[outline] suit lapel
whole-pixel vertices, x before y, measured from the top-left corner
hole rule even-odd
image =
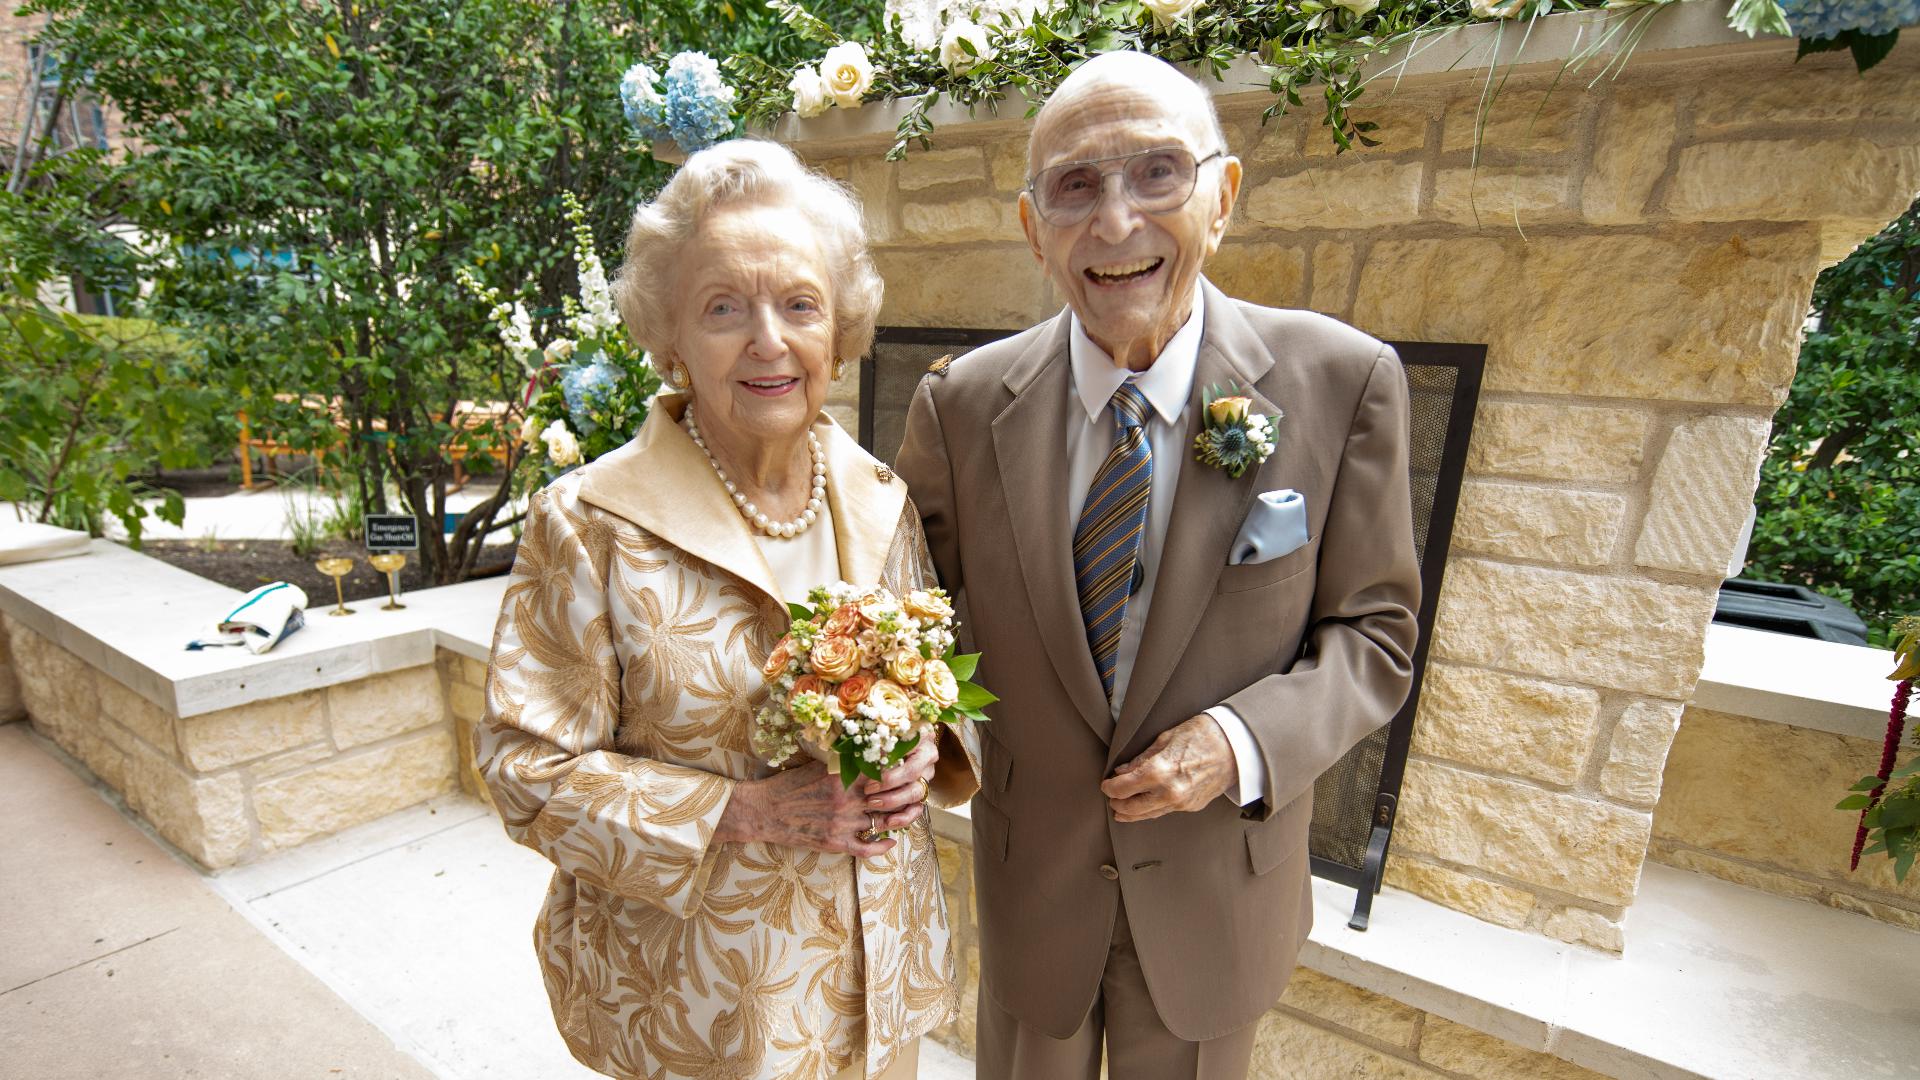
[[[1069,320],[1063,313],[1008,370],[1003,379],[1015,398],[992,422],[992,438],[1019,562],[1040,635],[1056,671],[1087,724],[1104,743],[1112,737],[1113,722],[1087,640],[1075,586],[1070,529],[1071,511],[1065,507],[1067,474],[1063,436],[1073,408],[1068,367]],[[976,605],[1000,599],[988,597],[970,600]]]
[[[583,467],[580,499],[630,521],[686,553],[738,577],[784,604],[776,579],[743,518],[721,486],[704,453],[678,425],[688,399],[675,395],[659,398],[636,439]]]
[[[1237,481],[1219,469],[1199,463],[1189,449],[1205,422],[1200,402],[1208,385],[1235,383],[1254,396],[1253,410],[1270,414],[1278,411],[1253,388],[1274,365],[1274,357],[1224,294],[1203,279],[1203,335],[1188,405],[1182,457],[1178,463],[1155,462],[1155,468],[1178,467],[1179,481],[1156,574],[1150,610],[1110,748],[1115,755],[1124,752],[1169,681],[1208,606],[1232,544],[1258,490],[1259,469],[1249,469]]]

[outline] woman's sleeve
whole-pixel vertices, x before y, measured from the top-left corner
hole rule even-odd
[[[980,753],[979,734],[973,722],[963,717],[956,724],[940,725],[939,744],[940,754],[928,792],[928,803],[937,808],[947,808],[967,803],[980,788]],[[913,501],[909,497],[896,537],[894,556],[905,559],[904,576],[913,583],[912,588],[930,588],[939,584],[919,513]]]
[[[684,917],[699,907],[710,871],[709,846],[733,788],[730,779],[713,773],[619,753],[613,749],[621,683],[605,581],[579,536],[585,507],[566,504],[570,492],[550,488],[534,496],[498,621],[488,675],[486,718],[474,734],[476,764],[510,835],[583,882]]]

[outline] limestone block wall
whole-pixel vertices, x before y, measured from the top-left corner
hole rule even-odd
[[[0,630],[0,724],[24,718],[25,712],[20,695],[20,689],[6,634]]]
[[[1339,155],[1313,116],[1258,123],[1266,98],[1219,98],[1231,148],[1247,166],[1236,223],[1207,273],[1229,293],[1263,304],[1314,308],[1388,338],[1487,343],[1489,361],[1388,881],[1499,924],[1617,951],[1653,829],[1667,752],[1701,666],[1704,632],[1751,500],[1771,416],[1788,389],[1815,274],[1901,212],[1920,189],[1920,52],[1900,50],[1863,78],[1843,56],[1794,61],[1791,42],[1634,57],[1617,80],[1565,79],[1549,93],[1550,73],[1513,76],[1482,115],[1482,71],[1368,95],[1379,146]],[[939,128],[935,149],[886,164],[884,136],[791,139],[796,150],[860,194],[888,291],[882,324],[1021,328],[1056,313],[1063,302],[1037,270],[1014,217],[1025,170],[1024,126],[1003,120]]]
[[[1849,872],[1848,863],[1858,815],[1832,809],[1850,785],[1877,767],[1881,746],[1869,740],[1690,707],[1684,713],[1664,771],[1663,792],[1654,816],[1651,857],[1662,863],[1709,874],[1756,889],[1830,906],[1920,931],[1920,873],[1898,883],[1885,856],[1866,856],[1857,872]]]
[[[84,764],[177,848],[208,869],[223,868],[370,820],[455,789],[456,758],[441,672],[429,664],[184,718],[160,707],[12,617],[0,615],[0,627],[12,655],[22,702],[36,729]]]

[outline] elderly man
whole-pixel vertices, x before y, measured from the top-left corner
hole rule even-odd
[[[1242,178],[1204,90],[1160,60],[1126,53],[1095,57],[1064,82],[1036,117],[1019,215],[1035,258],[1067,299],[1068,310],[1048,322],[969,354],[917,388],[897,466],[917,503],[941,578],[963,594],[987,682],[1003,696],[984,738],[983,789],[972,805],[981,948],[978,1063],[982,1080],[1092,1080],[1105,1047],[1113,1080],[1244,1077],[1259,1017],[1282,993],[1312,919],[1306,841],[1314,778],[1397,709],[1408,690],[1419,588],[1410,519],[1407,388],[1395,354],[1380,342],[1323,315],[1258,307],[1226,297],[1200,276],[1227,229]],[[1208,390],[1249,399],[1216,410],[1233,431],[1200,454]]]

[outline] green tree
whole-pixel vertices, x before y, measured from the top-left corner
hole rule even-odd
[[[509,0],[244,0],[205,0],[190,13],[162,0],[42,0],[32,8],[53,16],[41,39],[120,110],[139,155],[122,166],[128,212],[164,254],[154,273],[156,309],[203,340],[233,407],[317,445],[334,439],[353,468],[364,508],[385,511],[389,485],[424,525],[422,556],[442,583],[472,572],[485,535],[503,522],[507,484],[443,535],[453,444],[464,444],[468,463],[482,468],[487,448],[507,443],[506,425],[461,431],[448,422],[463,399],[517,399],[525,377],[497,346],[479,308],[454,282],[457,269],[472,265],[512,288],[532,281],[536,310],[572,284],[560,192],[576,191],[598,221],[623,224],[634,194],[657,184],[663,168],[631,146],[617,100],[618,75],[633,58],[617,33],[620,12],[597,0],[538,5]],[[300,408],[302,396],[329,407]]]
[[[1746,573],[1760,579],[1809,585],[1852,606],[1869,622],[1875,645],[1890,646],[1894,619],[1920,609],[1920,205],[1919,201],[1889,227],[1819,277],[1812,299],[1817,322],[1807,333],[1788,400],[1777,415],[1756,498],[1756,525]]]

